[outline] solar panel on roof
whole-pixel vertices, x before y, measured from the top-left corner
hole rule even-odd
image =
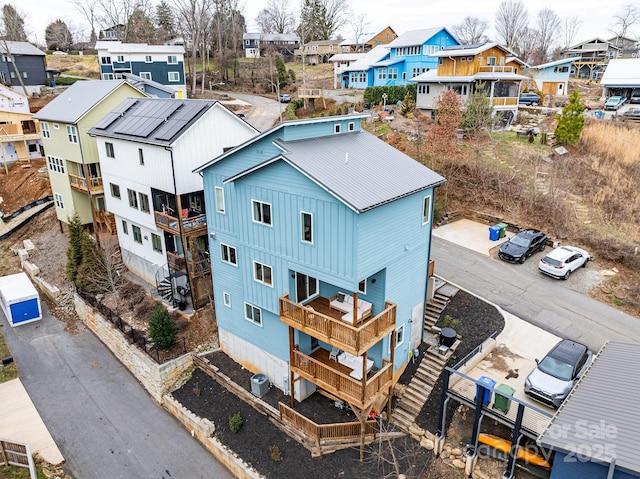
[[[189,120],[181,120],[173,119],[162,126],[154,136],[157,140],[169,141],[188,124]]]
[[[120,124],[116,128],[113,132],[117,133],[140,137],[146,137],[164,122],[164,118],[149,118],[136,116],[138,117],[127,118]]]
[[[111,112],[109,113],[101,120],[95,125],[95,128],[105,130],[119,118],[125,112],[133,105],[138,101],[134,98],[129,98],[125,100],[117,107]]]

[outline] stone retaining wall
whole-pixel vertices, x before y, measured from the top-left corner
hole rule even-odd
[[[159,365],[134,345],[130,344],[127,338],[98,312],[85,302],[76,294],[74,298],[76,312],[87,327],[93,331],[98,337],[131,372],[145,388],[158,404],[162,405],[164,396],[184,373],[193,366],[193,358],[191,352]]]

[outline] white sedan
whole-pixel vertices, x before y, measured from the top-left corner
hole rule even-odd
[[[568,279],[571,273],[580,267],[585,267],[591,258],[588,252],[583,249],[577,247],[564,245],[557,247],[540,260],[538,267],[539,271],[547,275],[557,278]]]

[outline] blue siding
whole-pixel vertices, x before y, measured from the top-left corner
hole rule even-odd
[[[557,450],[554,458],[551,473],[551,479],[603,479],[607,477],[608,465],[587,461],[579,456],[566,454]],[[632,479],[640,477],[640,474],[634,474],[616,470],[613,475],[613,479]]]
[[[534,78],[537,77],[544,81],[560,82],[564,81],[568,81],[571,65],[572,64],[568,63],[563,65],[559,65],[545,68],[534,73]],[[561,68],[566,66],[569,70],[565,72],[554,71],[555,68]]]
[[[163,85],[172,86],[185,84],[184,63],[180,61],[176,64],[169,64],[166,62],[153,62],[149,63],[143,62],[120,62],[112,61],[112,64],[108,65],[100,64],[101,73],[110,73],[126,71],[139,76],[141,72],[146,72],[151,73],[152,80]],[[179,81],[168,81],[168,72],[175,72],[179,73]],[[111,58],[116,58],[113,54]]]

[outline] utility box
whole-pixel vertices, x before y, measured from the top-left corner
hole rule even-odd
[[[258,397],[262,397],[268,392],[269,388],[269,381],[267,375],[260,373],[254,374],[251,378],[251,391],[254,396]]]
[[[12,327],[25,324],[42,319],[42,310],[38,292],[25,272],[16,274],[0,277],[0,306],[8,321]]]
[[[506,384],[501,384],[496,387],[495,391],[493,408],[501,411],[505,414],[507,414],[510,408],[511,402],[511,398],[515,392],[514,388]]]

